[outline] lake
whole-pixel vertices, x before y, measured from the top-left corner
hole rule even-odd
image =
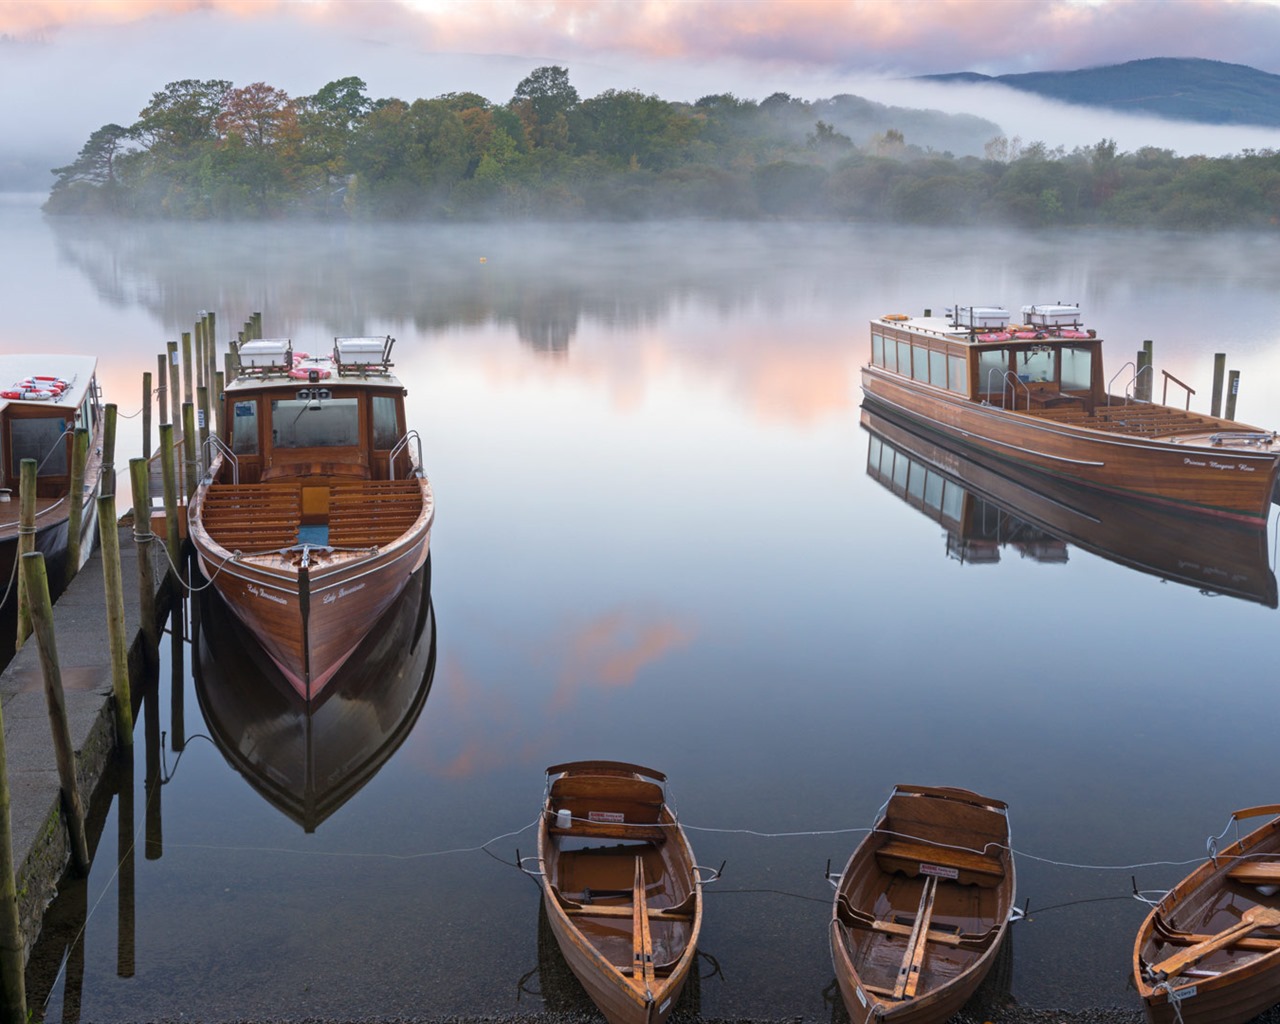
[[[437,499],[430,577],[388,624],[367,671],[329,720],[307,723],[272,698],[231,623],[196,600],[198,643],[164,640],[158,685],[137,725],[136,764],[97,807],[95,867],[57,902],[29,972],[28,1001],[49,1020],[361,1018],[536,1013],[576,998],[539,927],[539,889],[511,864],[533,852],[546,765],[581,758],[623,759],[663,770],[700,863],[727,867],[707,895],[695,1007],[703,1016],[839,1020],[828,948],[829,885],[896,782],[965,787],[1008,802],[1024,922],[1014,926],[1011,996],[1028,1007],[1138,1006],[1127,980],[1133,938],[1146,909],[1131,891],[1165,889],[1189,869],[1235,809],[1274,802],[1275,521],[1243,540],[1106,510],[1106,541],[1056,534],[1047,522],[956,471],[946,507],[922,500],[930,457],[863,425],[858,374],[872,317],[951,306],[1076,302],[1107,345],[1109,376],[1152,339],[1155,364],[1195,389],[1191,408],[1207,412],[1214,352],[1240,373],[1238,419],[1280,427],[1280,238],[1122,233],[1027,234],[846,225],[233,226],[46,223],[29,197],[1,204],[5,349],[98,353],[105,397],[121,409],[118,466],[141,451],[142,376],[204,309],[217,312],[220,349],[252,311],[262,311],[265,333],[323,350],[335,335],[389,335]]]

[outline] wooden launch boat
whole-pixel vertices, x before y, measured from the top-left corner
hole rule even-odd
[[[1005,804],[962,789],[897,786],[876,825],[854,851],[838,880],[830,929],[831,954],[843,1002],[854,1024],[878,1020],[915,1024],[937,1024],[952,1017],[971,998],[995,962],[1014,909],[1015,881]]]
[[[391,371],[392,338],[337,338],[330,356],[311,357],[294,351],[288,339],[254,340],[239,346],[237,375],[224,391],[226,439],[211,438],[215,452],[187,510],[188,531],[203,572],[305,700],[314,700],[427,559],[434,509],[432,492],[422,466],[420,438],[405,427],[404,387]]]
[[[96,527],[97,498],[101,491],[103,407],[96,375],[97,359],[89,356],[29,354],[0,355],[0,595],[4,595],[14,574],[18,543],[20,510],[19,493],[21,463],[26,458],[38,462],[37,478],[35,547],[51,562],[64,560],[68,546],[71,506],[74,431],[81,428],[88,432],[88,450],[82,487],[82,513],[79,525],[80,567],[92,551]],[[55,571],[49,576],[60,585],[65,574]]]
[[[1022,557],[1050,563],[1067,561],[1069,545],[1141,572],[1196,588],[1202,593],[1235,597],[1277,608],[1277,581],[1268,556],[1268,531],[1248,523],[1185,514],[1173,508],[1099,492],[1018,467],[917,432],[908,421],[864,407],[860,422],[869,434],[867,474],[925,516],[946,528],[946,554],[960,562],[981,564],[999,561],[1002,547],[1015,548]]]
[[[871,357],[861,373],[865,402],[904,416],[956,444],[1068,482],[1201,513],[1261,523],[1267,520],[1280,463],[1280,443],[1275,432],[1142,399],[1152,391],[1148,365],[1140,374],[1123,370],[1110,379],[1104,376],[1101,339],[1082,327],[1078,306],[1026,306],[1022,314],[1028,324],[1008,326],[1009,312],[995,307],[958,307],[950,317],[887,315],[871,321]],[[1111,381],[1124,378],[1123,393],[1110,394]],[[1166,373],[1165,387],[1182,383]]]
[[[1243,1024],[1280,1002],[1280,816],[1280,805],[1267,805],[1234,812],[1237,839],[1182,880],[1156,904],[1139,929],[1133,952],[1134,979],[1151,1024]],[[1239,821],[1269,814],[1272,820],[1240,838]]]
[[[660,1024],[670,1016],[694,962],[702,915],[702,885],[716,877],[702,878],[685,835],[666,800],[664,774],[635,765],[609,761],[583,761],[549,767],[547,795],[540,824],[538,854],[545,907],[551,929],[570,969],[610,1024]]]
[[[193,665],[196,696],[209,734],[222,755],[261,796],[310,834],[354,796],[382,769],[411,733],[429,696],[435,670],[436,642],[428,560],[314,702],[301,703],[277,667],[212,587],[193,593]]]

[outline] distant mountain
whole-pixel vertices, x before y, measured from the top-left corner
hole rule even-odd
[[[1038,72],[990,76],[967,72],[922,76],[923,80],[972,84],[991,82],[1072,104],[1103,107],[1126,112],[1208,124],[1226,124],[1280,127],[1280,77],[1247,66],[1197,58],[1150,58],[1115,65],[1060,72]]]

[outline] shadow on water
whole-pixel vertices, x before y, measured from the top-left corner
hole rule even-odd
[[[947,530],[947,555],[963,563],[996,563],[1007,546],[1040,563],[1061,563],[1069,560],[1068,544],[1141,572],[1200,589],[1203,593],[1227,595],[1277,608],[1277,581],[1268,559],[1267,529],[1177,513],[1146,503],[1126,501],[1030,473],[1021,473],[1001,463],[1000,468],[914,431],[888,417],[864,408],[860,421],[869,434],[867,474]]]
[[[436,629],[431,594],[430,557],[326,689],[327,697],[309,709],[211,587],[197,593],[191,604],[195,689],[215,747],[258,793],[307,832],[312,832],[375,776],[412,732],[430,692],[436,665]],[[114,871],[117,896],[117,977],[134,976],[136,811],[132,753],[111,762],[87,809],[86,826],[92,871]],[[89,905],[90,877],[78,878],[70,871],[60,880],[57,898],[46,911],[41,932],[27,963],[26,986],[30,1020],[44,1020],[42,1009],[61,983],[63,1022],[79,1022],[86,965],[85,932],[93,908]],[[153,662],[135,695],[135,723],[141,716],[144,747],[144,854],[147,860],[159,860],[163,852],[161,789],[175,771],[187,741],[182,697],[185,685],[186,611],[180,604],[173,609],[168,632],[172,678],[168,747],[176,759],[167,764],[161,727],[159,665]],[[116,858],[99,859],[96,854],[114,806],[117,824]]]

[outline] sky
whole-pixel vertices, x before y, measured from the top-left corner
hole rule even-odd
[[[1124,151],[1155,144],[1181,152],[1229,153],[1246,148],[1280,148],[1276,131],[1177,127],[1143,118],[1087,114],[996,87],[945,87],[904,81],[918,75],[962,71],[996,74],[1099,66],[1148,57],[1202,57],[1280,73],[1280,0],[635,0],[0,0],[0,135],[5,149],[51,153],[69,163],[91,132],[106,123],[131,124],[153,93],[179,78],[226,78],[238,87],[261,81],[293,95],[310,95],[329,81],[355,74],[366,82],[370,97],[427,98],[467,90],[504,103],[529,71],[548,64],[564,66],[584,99],[616,87],[687,101],[722,91],[756,101],[780,91],[809,101],[849,92],[885,103],[979,114],[998,122],[1007,135],[1072,148],[1112,136]]]

